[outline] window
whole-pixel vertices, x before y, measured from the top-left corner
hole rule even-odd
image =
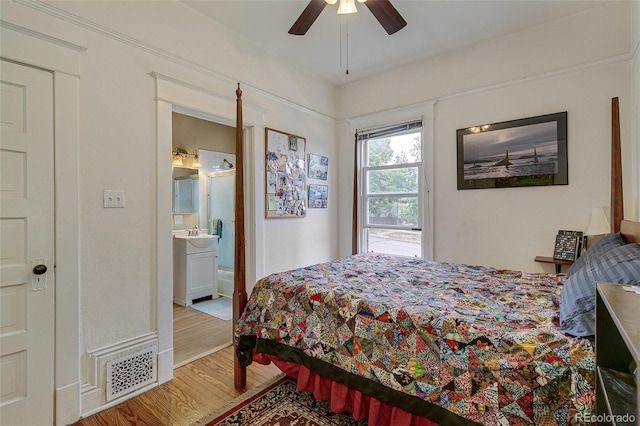
[[[361,252],[374,252],[423,258],[422,241],[423,206],[421,184],[423,178],[422,155],[422,121],[418,120],[389,127],[359,132],[358,139],[361,143],[362,167],[360,171],[361,193],[360,209],[362,220],[360,240]]]

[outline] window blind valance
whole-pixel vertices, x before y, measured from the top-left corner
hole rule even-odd
[[[390,136],[393,136],[414,131],[422,128],[422,119],[418,119],[412,121],[388,126],[370,129],[358,130],[358,141],[373,139],[378,139]]]

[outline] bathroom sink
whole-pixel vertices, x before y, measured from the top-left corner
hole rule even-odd
[[[202,235],[188,235],[189,230],[175,230],[173,241],[173,302],[182,306],[191,306],[194,299],[209,297],[214,298],[218,297],[217,261],[218,255],[218,235],[207,235],[205,230]]]
[[[216,235],[203,234],[201,235],[175,235],[175,238],[185,240],[191,245],[198,248],[206,248],[214,244],[219,236]]]

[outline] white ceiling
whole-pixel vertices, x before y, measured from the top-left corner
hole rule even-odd
[[[608,1],[591,0],[391,0],[393,5],[408,23],[406,27],[391,36],[387,34],[365,5],[357,3],[358,13],[349,15],[336,15],[338,5],[327,5],[305,36],[288,35],[288,30],[308,4],[307,0],[182,0],[185,4],[200,12],[260,47],[313,72],[336,85],[340,85],[432,56],[521,30],[599,6]],[[348,56],[346,41],[347,16],[348,16]]]

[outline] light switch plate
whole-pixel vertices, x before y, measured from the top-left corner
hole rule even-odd
[[[104,190],[104,208],[125,208],[125,190]]]

